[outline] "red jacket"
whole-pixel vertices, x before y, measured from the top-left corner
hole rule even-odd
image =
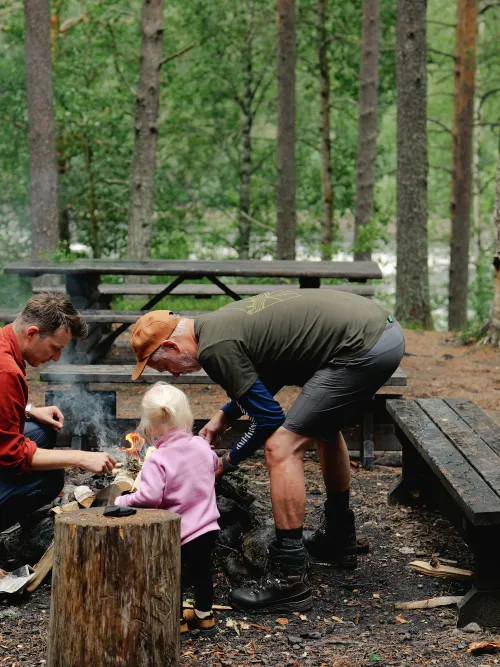
[[[31,473],[31,462],[37,446],[34,442],[23,435],[25,424],[25,408],[28,402],[28,385],[25,377],[26,369],[16,336],[10,324],[0,329],[0,469],[18,474]]]

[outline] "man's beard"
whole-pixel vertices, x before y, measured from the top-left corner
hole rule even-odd
[[[198,359],[194,356],[188,353],[183,353],[177,357],[176,361],[178,365],[182,368],[182,373],[189,373],[197,371],[201,369]]]

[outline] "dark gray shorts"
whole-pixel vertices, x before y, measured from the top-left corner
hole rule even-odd
[[[405,348],[404,332],[397,321],[393,319],[393,323],[388,323],[378,342],[368,351],[356,358],[345,361],[334,361],[317,371],[305,385],[289,412],[283,425],[287,429],[296,433],[328,442],[334,440],[338,432],[346,425],[359,423],[361,414],[367,401],[381,388],[397,369],[403,356]]]

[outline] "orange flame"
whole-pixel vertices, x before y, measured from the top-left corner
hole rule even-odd
[[[145,444],[145,439],[141,437],[137,432],[133,432],[126,435],[125,438],[130,445],[130,447],[126,448],[121,448],[121,450],[127,453],[131,458],[135,459],[141,463],[141,451]]]

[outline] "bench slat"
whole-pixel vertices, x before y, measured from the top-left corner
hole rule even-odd
[[[459,416],[444,400],[435,398],[419,399],[416,401],[444,434],[449,439],[469,462],[472,466],[490,486],[498,496],[500,492],[500,460],[492,450]]]
[[[130,365],[73,365],[51,364],[41,371],[40,376],[41,381],[46,382],[64,384],[89,383],[130,383],[134,366]],[[175,378],[168,373],[159,373],[152,369],[147,368],[141,376],[142,381],[151,383],[160,380],[176,384],[191,384],[196,383],[213,384],[212,380],[202,371],[185,375]],[[407,379],[402,369],[397,369],[392,378],[387,381],[385,386],[405,386]]]
[[[132,383],[131,376],[135,366],[131,365],[59,365],[50,365],[40,373],[40,380],[44,382],[63,384],[94,383]],[[154,383],[160,381],[175,384],[215,384],[204,371],[200,371],[181,376],[177,378],[167,373],[161,373],[150,368],[146,367],[139,382]]]
[[[133,295],[146,296],[155,295],[164,290],[167,284],[133,284],[129,283],[115,284],[101,283],[98,290],[102,295],[113,296]],[[270,292],[282,291],[292,289],[300,289],[299,285],[255,284],[228,284],[231,290],[242,296],[250,296]],[[196,284],[182,283],[172,290],[171,295],[196,296],[220,296],[225,294],[216,284]],[[373,286],[362,284],[351,284],[321,285],[320,289],[343,291],[369,297],[374,296],[375,290]],[[33,294],[48,292],[53,293],[65,293],[66,288],[62,285],[49,287],[33,286]]]
[[[496,454],[500,456],[500,426],[490,417],[471,401],[467,399],[455,398],[444,399],[447,404],[456,412],[467,425],[471,428],[494,450]]]
[[[133,324],[148,311],[133,311],[129,310],[125,311],[111,310],[82,310],[80,312],[88,324],[105,324],[122,323]],[[13,322],[16,317],[20,314],[19,311],[0,309],[0,321],[9,322]],[[211,311],[182,311],[179,314],[185,317],[194,317]]]
[[[416,401],[396,399],[387,401],[387,410],[403,433],[413,444],[417,451],[430,466],[434,473],[474,525],[486,525],[500,522],[500,499],[491,488],[441,431]]]

